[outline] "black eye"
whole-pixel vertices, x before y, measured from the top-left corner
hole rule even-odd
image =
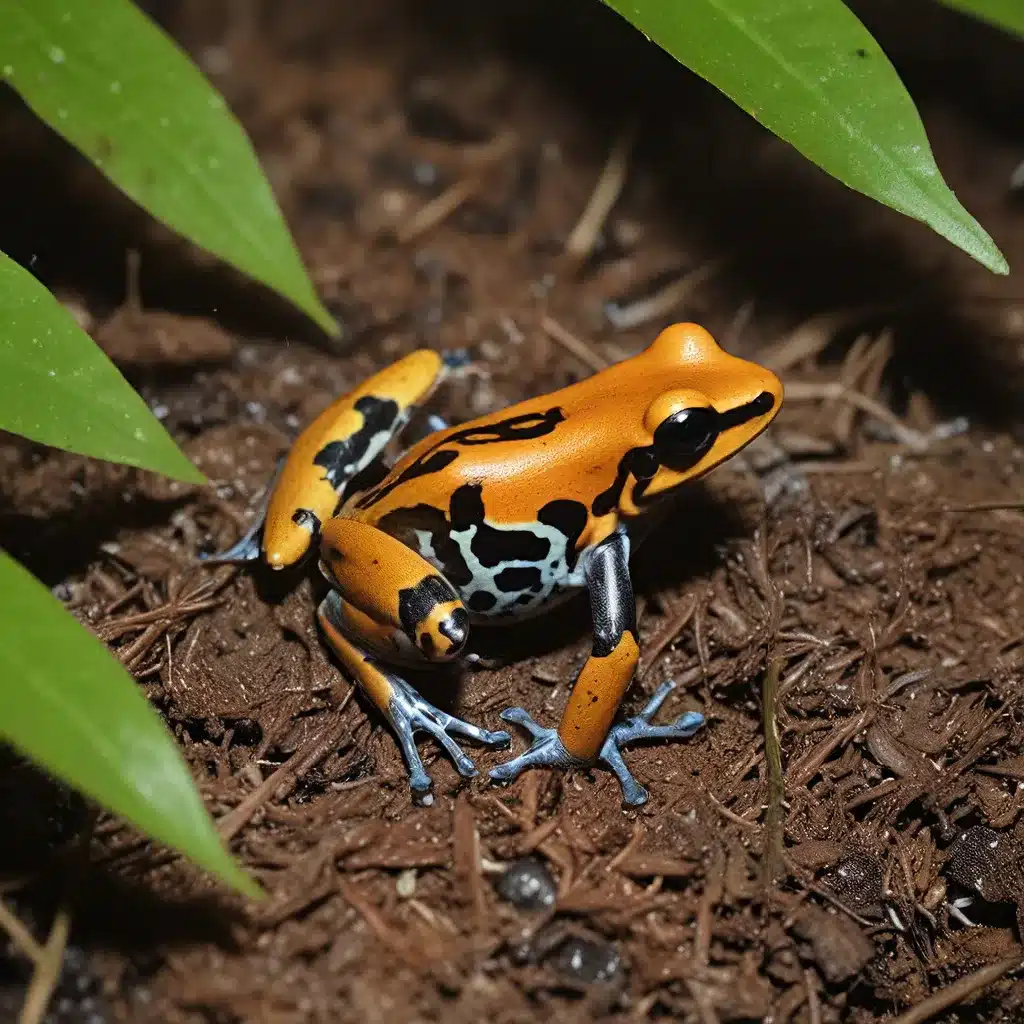
[[[713,409],[700,407],[682,410],[676,413],[659,425],[654,434],[654,446],[659,463],[671,469],[684,470],[693,466],[712,448],[719,434],[720,426],[719,414]]]

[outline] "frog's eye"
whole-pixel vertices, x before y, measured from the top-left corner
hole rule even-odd
[[[680,410],[672,414],[656,428],[653,439],[655,454],[659,463],[671,469],[680,471],[690,468],[709,452],[716,442],[721,428],[720,417],[715,409],[708,407],[695,407]]]

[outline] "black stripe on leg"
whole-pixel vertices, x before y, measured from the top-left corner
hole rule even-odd
[[[629,541],[624,532],[618,531],[592,551],[587,562],[586,573],[590,598],[593,626],[593,657],[606,657],[616,649],[625,633],[629,632],[637,640],[636,612],[629,567]]]

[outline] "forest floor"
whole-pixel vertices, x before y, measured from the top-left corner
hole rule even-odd
[[[121,657],[173,728],[223,834],[270,898],[247,906],[113,819],[99,820],[72,912],[71,944],[49,1021],[212,1022],[580,1022],[769,1020],[805,1024],[1023,1019],[1024,985],[1017,906],[1024,867],[1024,434],[1024,297],[923,228],[841,188],[590,0],[551,5],[284,3],[185,2],[150,5],[205,69],[249,130],[315,281],[345,330],[334,346],[285,307],[152,226],[12,102],[0,118],[6,151],[25,154],[0,191],[6,250],[35,264],[137,386],[215,486],[196,488],[10,441],[0,446],[0,537]],[[687,743],[631,749],[627,758],[652,795],[644,809],[624,812],[613,776],[531,772],[506,789],[488,784],[485,771],[509,755],[471,748],[482,777],[467,783],[429,743],[422,746],[437,789],[433,807],[414,807],[392,733],[352,689],[317,635],[313,613],[324,586],[314,567],[283,575],[196,562],[236,539],[288,441],[330,400],[414,347],[469,347],[481,372],[444,388],[433,407],[456,422],[567,384],[644,348],[664,325],[680,319],[702,322],[731,350],[774,367],[788,387],[786,406],[765,440],[691,489],[634,559],[643,655],[629,710],[668,677],[680,683],[662,716],[699,708],[709,723]],[[906,24],[860,4],[919,101],[943,173],[1016,267],[1024,265],[1024,208],[1008,187],[1024,147],[999,114],[1024,98],[1016,44],[935,6],[909,2]],[[554,723],[589,648],[587,608],[574,606],[528,627],[477,639],[503,666],[469,671],[447,690],[453,708],[490,729],[510,704]],[[46,867],[15,905],[37,923],[52,915],[75,803],[14,762],[1,778],[6,873]],[[564,250],[609,162],[626,184],[580,263]],[[501,880],[515,868],[556,892],[553,905],[531,910]],[[13,1020],[26,977],[14,958],[0,961],[0,1017]],[[142,309],[124,303],[125,252],[140,251]],[[52,197],[45,211],[23,209],[27,187]],[[970,894],[969,928],[949,906]]]

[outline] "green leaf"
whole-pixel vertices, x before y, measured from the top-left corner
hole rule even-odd
[[[996,273],[1008,273],[1007,263],[989,236],[957,201],[937,170],[920,117],[895,70],[869,32],[840,0],[605,0],[612,7],[681,62],[721,90],[755,118],[841,182],[927,224]]]
[[[1024,38],[1024,3],[1020,0],[940,0],[947,6],[980,19],[1019,37]]]
[[[318,299],[247,136],[222,99],[187,56],[129,0],[4,0],[0,5],[0,74],[38,115],[90,159],[115,184],[156,218],[292,301],[332,335],[339,328]]]
[[[144,402],[105,355],[45,287],[19,265],[0,253],[0,428],[69,451],[155,471],[187,482],[204,483],[206,478],[185,457]]]
[[[0,554],[0,737],[49,772],[131,822],[148,835],[176,849],[242,893],[255,897],[262,895],[259,886],[240,869],[225,850],[195,788],[190,773],[172,736],[129,674],[98,639],[75,620],[42,584],[5,553]]]

